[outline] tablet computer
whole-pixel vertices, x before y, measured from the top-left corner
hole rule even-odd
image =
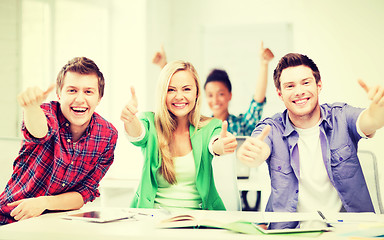
[[[319,232],[330,231],[333,229],[330,225],[323,221],[319,220],[312,220],[310,221],[291,221],[273,222],[269,222],[253,223],[254,226],[260,231],[265,234],[284,233],[288,233],[311,232]]]
[[[114,221],[123,219],[132,218],[135,214],[127,210],[121,209],[103,209],[101,210],[87,211],[83,212],[73,213],[68,213],[67,215],[63,216],[64,219],[75,220],[82,220],[90,222],[95,222],[102,223]]]

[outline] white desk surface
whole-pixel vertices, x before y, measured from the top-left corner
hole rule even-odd
[[[288,235],[252,235],[235,233],[227,230],[219,229],[160,229],[155,227],[155,222],[168,216],[163,211],[151,209],[129,209],[134,212],[154,214],[150,216],[137,215],[140,220],[129,220],[129,219],[106,223],[94,223],[77,220],[67,220],[60,218],[68,212],[53,213],[45,214],[41,216],[2,226],[0,226],[0,239],[20,239],[37,240],[52,239],[59,240],[64,239],[68,240],[87,239],[97,240],[106,239],[110,240],[127,239],[150,239],[163,240],[197,239],[201,240],[208,239],[213,240],[218,239],[222,240],[231,239],[296,239]],[[235,221],[240,220],[247,221],[282,220],[314,219],[315,213],[302,214],[294,213],[273,213],[251,212],[199,211],[199,214],[204,214],[206,218],[219,219],[223,221]],[[334,232],[329,232],[323,233],[315,239],[347,240],[351,238],[339,235],[341,233],[357,230],[357,223],[350,223],[338,224]],[[384,215],[366,214],[345,214],[340,217],[347,220],[367,220],[384,221]],[[308,238],[301,236],[300,240],[309,239],[314,239],[313,237]],[[329,216],[336,219],[341,216]]]

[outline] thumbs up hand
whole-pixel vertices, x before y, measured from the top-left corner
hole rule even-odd
[[[272,52],[269,48],[264,48],[264,46],[263,41],[261,41],[259,53],[260,57],[260,61],[264,63],[268,63],[267,64],[274,58],[274,54]]]
[[[216,154],[221,155],[232,153],[236,150],[237,144],[236,137],[231,134],[232,133],[227,132],[227,129],[228,125],[227,121],[223,121],[219,139],[214,142],[213,150]]]
[[[264,142],[265,138],[267,137],[270,132],[272,126],[266,125],[260,134],[256,137],[249,137],[242,145],[239,149],[237,153],[237,158],[245,164],[251,167],[256,167],[263,163],[269,156],[271,151],[267,143]]]
[[[368,96],[368,98],[372,101],[369,107],[362,114],[359,123],[359,127],[362,132],[367,136],[373,136],[376,130],[381,129],[384,125],[384,87],[379,85],[373,87],[369,87],[363,80],[359,79],[358,82],[360,86],[364,89]]]
[[[137,96],[136,98],[135,90],[133,86],[131,86],[131,98],[127,104],[123,109],[121,115],[121,120],[125,123],[131,123],[136,116],[136,115],[138,111],[137,109],[138,105]]]
[[[134,87],[131,87],[131,98],[128,102],[126,106],[123,108],[120,119],[124,122],[124,128],[128,135],[135,138],[140,136],[142,132],[142,126],[140,122],[140,121],[136,115],[138,112],[137,108],[138,106],[138,101],[136,96]]]
[[[152,62],[153,64],[157,65],[162,69],[167,63],[167,61],[165,51],[163,46],[162,44],[160,51],[156,52],[153,57]]]
[[[373,87],[369,87],[363,80],[359,79],[358,80],[359,85],[363,88],[368,95],[368,98],[373,102],[371,103],[376,104],[381,107],[384,107],[384,87],[378,85],[378,86]]]
[[[48,96],[54,89],[56,85],[55,84],[51,84],[48,88],[48,89],[44,91],[38,87],[30,87],[26,90],[21,93],[17,96],[17,99],[21,107],[25,108],[34,107],[40,107],[41,104],[46,100]]]

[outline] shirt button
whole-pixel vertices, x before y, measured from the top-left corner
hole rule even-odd
[[[67,139],[68,144],[70,142],[72,141],[69,139]]]
[[[296,193],[300,192],[298,191],[300,190],[296,190]]]
[[[69,123],[67,123],[64,125],[68,127],[69,125]]]
[[[62,183],[62,187],[65,187],[65,183]]]
[[[292,145],[289,145],[290,150],[292,147]]]
[[[339,157],[339,160],[342,161],[344,159],[341,157]]]
[[[72,160],[71,165],[73,165],[73,161]]]
[[[281,170],[281,166],[278,166],[278,170],[280,171]]]

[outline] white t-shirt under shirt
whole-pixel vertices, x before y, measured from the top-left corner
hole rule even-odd
[[[342,203],[335,188],[332,184],[326,171],[324,161],[323,163],[322,151],[320,141],[320,122],[313,127],[308,129],[302,129],[294,127],[299,135],[298,145],[299,153],[300,176],[299,181],[299,188],[297,212],[306,212],[319,210],[335,212],[341,211]],[[368,138],[361,130],[359,126],[360,119],[362,114],[365,110],[359,115],[359,116],[356,122],[356,127],[357,131],[362,138]]]
[[[155,203],[154,208],[160,208],[158,207],[169,208],[180,208],[201,209],[201,203],[202,201],[196,187],[196,176],[195,163],[192,151],[185,156],[173,158],[175,170],[177,183],[172,185],[167,182],[159,172],[156,175],[157,180],[158,184],[158,190],[155,199]]]
[[[335,212],[340,211],[342,204],[337,192],[330,180],[326,171],[324,161],[323,163],[322,151],[320,141],[320,130],[319,123],[313,127],[306,129],[295,128],[299,135],[298,145],[300,162],[299,163],[300,169],[299,188],[297,212],[307,212],[319,210]]]

